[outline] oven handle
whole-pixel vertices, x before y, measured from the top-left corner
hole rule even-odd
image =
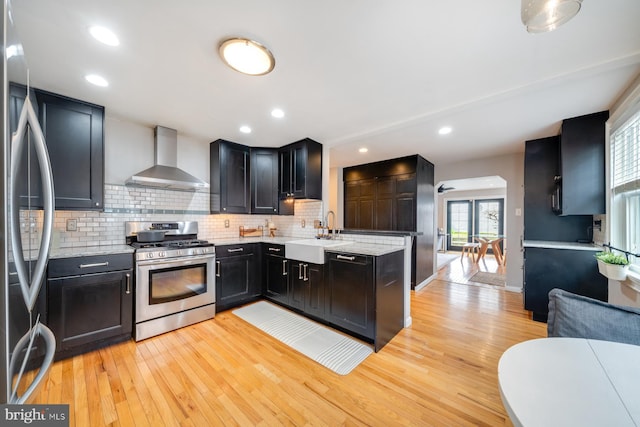
[[[202,256],[190,256],[178,258],[159,259],[151,260],[138,261],[136,265],[139,266],[144,266],[164,264],[169,265],[174,264],[183,265],[187,265],[192,264],[199,261],[207,261],[215,258],[215,254],[210,255]]]

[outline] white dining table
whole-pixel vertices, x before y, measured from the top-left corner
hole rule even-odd
[[[501,397],[508,414],[515,426],[561,426],[565,427],[574,426],[640,426],[640,346],[588,339],[555,337],[530,340],[512,346],[501,356],[498,367],[498,374]]]

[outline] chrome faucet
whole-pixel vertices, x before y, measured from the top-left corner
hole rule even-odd
[[[325,225],[328,231],[329,229],[329,214],[333,215],[332,216],[332,230],[331,228],[332,234],[332,239],[335,238],[335,213],[331,210],[330,210],[326,213],[325,220]]]

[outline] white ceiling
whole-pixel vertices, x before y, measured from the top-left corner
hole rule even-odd
[[[33,86],[106,106],[107,115],[126,119],[152,127],[159,124],[206,142],[221,138],[253,146],[280,146],[307,136],[331,147],[331,166],[344,166],[418,153],[436,164],[523,151],[525,140],[558,134],[561,119],[607,109],[640,71],[640,0],[585,0],[579,15],[554,32],[529,35],[520,21],[519,0],[463,1],[406,0],[399,2],[377,0],[273,1],[159,0],[19,0],[12,6],[30,66]],[[223,64],[217,54],[218,43],[231,36],[250,37],[269,47],[277,59],[273,73],[259,77],[241,75]],[[105,25],[117,33],[122,43],[117,49],[99,44],[87,34],[89,25]],[[82,78],[89,73],[99,73],[111,82],[108,88],[92,87]],[[279,121],[269,117],[272,107],[284,108],[287,117]],[[445,124],[455,128],[449,136],[438,136],[437,129]],[[244,123],[254,128],[247,136],[237,130]],[[356,152],[361,145],[370,148],[365,155]]]

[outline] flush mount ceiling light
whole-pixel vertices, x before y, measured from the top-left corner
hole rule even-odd
[[[521,18],[523,23],[526,27],[528,32],[533,33],[539,33],[551,31],[568,21],[580,11],[582,0],[521,0]]]
[[[264,46],[252,40],[241,38],[233,38],[223,41],[220,45],[219,50],[219,54],[226,64],[235,70],[248,75],[263,75],[272,71],[275,65],[275,60],[271,52]]]

